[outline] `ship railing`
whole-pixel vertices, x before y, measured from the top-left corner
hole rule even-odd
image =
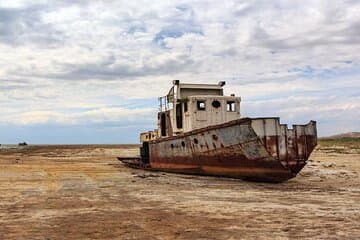
[[[159,97],[159,112],[163,112],[172,109],[174,100],[177,98],[176,93],[174,86],[169,90],[168,94],[162,97]]]
[[[168,95],[165,96],[157,98],[159,99],[159,112],[162,112],[167,111],[171,109],[172,109],[172,102],[169,101]]]

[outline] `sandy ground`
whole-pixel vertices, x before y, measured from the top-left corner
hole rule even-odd
[[[329,239],[360,239],[360,154],[356,152],[339,153],[320,149],[313,153],[312,160],[296,178],[281,184],[272,184],[245,182],[240,180],[141,171],[124,167],[114,158],[119,155],[137,155],[137,149],[132,146],[45,146],[0,151],[0,239],[240,239],[286,239],[290,238]]]

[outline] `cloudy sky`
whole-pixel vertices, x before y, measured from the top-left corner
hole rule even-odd
[[[280,116],[283,124],[306,123],[311,119],[318,120],[318,132],[320,136],[350,131],[360,131],[360,0],[327,1],[307,0],[270,1],[264,0],[232,1],[194,1],[137,1],[35,0],[0,0],[0,143],[16,143],[20,141],[35,143],[137,143],[139,131],[156,128],[157,97],[166,93],[173,79],[179,79],[184,82],[211,83],[227,81],[225,92],[242,96],[242,116]]]

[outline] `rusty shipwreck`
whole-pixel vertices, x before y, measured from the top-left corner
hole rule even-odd
[[[225,81],[217,84],[192,84],[182,83],[178,80],[174,80],[172,87],[167,95],[159,98],[159,106],[157,130],[146,132],[140,134],[140,156],[131,158],[119,157],[118,159],[128,166],[142,169],[182,173],[220,176],[238,178],[246,180],[272,182],[282,182],[294,177],[305,165],[311,153],[317,144],[317,135],[316,122],[312,121],[304,125],[293,125],[290,130],[285,124],[281,124],[279,117],[249,118],[242,118],[240,114],[240,106],[241,98],[234,95],[224,97],[223,88]]]

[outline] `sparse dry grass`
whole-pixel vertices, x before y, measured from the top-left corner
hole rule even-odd
[[[324,138],[319,140],[317,149],[320,151],[331,154],[331,153],[348,154],[360,154],[360,138],[342,138],[330,139]]]

